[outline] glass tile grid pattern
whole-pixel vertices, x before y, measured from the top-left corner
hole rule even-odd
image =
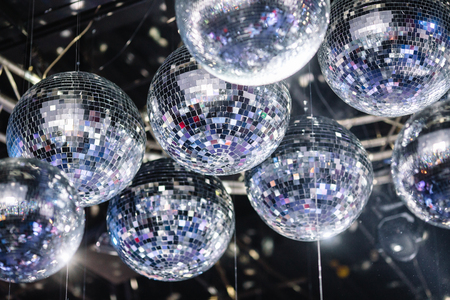
[[[318,52],[319,62],[325,79],[337,95],[349,105],[368,114],[393,117],[412,114],[439,100],[442,95],[450,88],[450,40],[449,36],[450,24],[450,3],[439,0],[391,0],[387,1],[335,0],[332,5],[330,23],[324,42]]]
[[[11,115],[7,130],[7,144],[8,152],[11,157],[34,157],[48,162],[66,172],[80,192],[80,206],[91,206],[108,200],[126,187],[139,169],[145,150],[146,137],[143,123],[137,108],[130,98],[115,84],[95,74],[83,72],[65,72],[48,77],[32,87],[24,94]]]
[[[120,195],[112,199],[109,204],[107,219],[108,228],[112,243],[122,259],[126,264],[138,273],[152,279],[163,281],[179,281],[189,279],[206,271],[218,261],[226,249],[234,231],[234,208],[231,199],[218,177],[203,175],[189,171],[171,159],[167,158],[144,163],[129,188],[125,189]]]
[[[450,100],[436,103],[411,117],[405,124],[396,141],[393,153],[391,167],[392,174],[397,193],[406,204],[410,211],[419,218],[433,225],[445,228],[450,228],[450,185],[449,181],[450,175]]]
[[[373,169],[366,152],[357,138],[349,131],[333,120],[323,117],[313,117],[299,116],[292,121],[282,142],[277,150],[264,162],[250,171],[246,172],[245,178],[248,195],[251,204],[266,224],[281,235],[295,240],[310,241],[331,237],[347,229],[360,214],[366,203],[371,193],[373,184]]]
[[[46,278],[60,270],[70,259],[76,251],[80,244],[83,236],[85,218],[83,209],[76,207],[77,191],[63,172],[47,163],[36,159],[24,158],[8,158],[0,160],[0,280],[18,283],[25,283],[32,282]]]
[[[297,1],[265,0],[258,1],[246,0],[227,0],[223,1],[203,0],[180,0],[175,2],[176,18],[182,40],[191,53],[208,72],[228,82],[253,86],[274,83],[289,77],[302,68],[315,54],[324,38],[329,19],[330,4],[328,0],[301,0]]]
[[[196,172],[214,175],[231,175],[247,170],[260,163],[274,151],[281,141],[288,126],[291,108],[291,98],[285,82],[255,87],[231,84],[217,78],[205,71],[189,53],[187,49],[183,46],[170,55],[158,71],[151,84],[148,97],[148,108],[149,118],[156,138],[166,152],[180,164]]]

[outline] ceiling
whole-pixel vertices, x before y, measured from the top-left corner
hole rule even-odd
[[[315,56],[310,64],[287,80],[293,101],[293,114],[311,113],[311,101],[313,113],[339,120],[358,137],[371,155],[377,180],[377,184],[367,206],[358,221],[347,231],[337,237],[321,242],[324,299],[356,299],[360,300],[397,299],[450,299],[450,261],[447,254],[450,244],[450,232],[424,223],[412,217],[396,196],[390,182],[389,170],[390,156],[395,136],[408,117],[392,119],[368,116],[352,108],[339,99],[326,84]],[[0,5],[0,55],[16,66],[40,77],[68,44],[93,21],[83,37],[49,70],[49,74],[78,69],[95,73],[113,81],[130,96],[144,115],[148,88],[153,76],[166,57],[182,43],[176,26],[173,0],[137,0],[121,1],[99,0],[74,1],[64,0],[1,0]],[[260,219],[242,192],[242,179],[239,175],[223,178],[235,187],[233,194],[236,213],[237,256],[235,261],[234,243],[215,267],[200,276],[185,282],[169,283],[153,281],[137,275],[125,266],[102,239],[106,230],[105,220],[107,203],[87,209],[87,227],[82,245],[69,266],[68,299],[99,299],[143,299],[166,300],[189,299],[232,299],[234,288],[237,284],[239,299],[320,299],[318,275],[318,255],[316,243],[303,243],[287,239],[270,230]],[[66,288],[66,268],[45,280],[31,284],[11,285],[11,299],[64,299]],[[391,232],[406,223],[418,249],[416,258],[407,262],[397,261],[394,254],[383,248],[377,232]],[[14,73],[12,84],[4,70],[0,76],[0,96],[12,103],[17,100],[13,85],[17,86],[17,94],[22,95],[32,84]],[[0,137],[5,134],[9,115],[5,105],[0,114]],[[162,151],[149,133],[148,154],[162,155]],[[7,295],[9,287],[7,283],[0,283],[0,295]],[[7,157],[6,145],[0,141],[0,158]]]

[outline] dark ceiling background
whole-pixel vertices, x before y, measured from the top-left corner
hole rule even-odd
[[[359,138],[372,156],[377,183],[367,206],[359,219],[350,229],[334,238],[321,242],[324,299],[331,300],[427,299],[450,300],[450,262],[448,256],[450,232],[427,224],[413,217],[397,198],[390,182],[389,159],[393,141],[406,117],[394,119],[367,116],[351,108],[338,98],[325,83],[316,58],[309,65],[287,80],[293,100],[293,114],[311,113],[311,101],[313,113],[340,120]],[[0,0],[0,55],[21,68],[41,76],[62,50],[92,21],[92,25],[78,43],[71,48],[51,70],[49,74],[77,69],[78,60],[80,70],[96,73],[116,83],[134,100],[139,109],[144,112],[149,85],[153,76],[166,57],[181,44],[176,25],[173,0],[136,0],[122,1],[100,0],[73,1],[65,0]],[[237,275],[238,299],[272,300],[283,299],[319,299],[318,256],[316,243],[303,243],[287,239],[270,230],[252,209],[245,195],[236,192],[233,196],[236,213],[237,256],[235,261],[234,243],[215,267],[199,277],[179,283],[168,283],[153,281],[137,275],[125,266],[102,239],[106,230],[105,216],[108,203],[87,209],[87,227],[82,245],[69,266],[68,298],[106,300],[137,299],[168,300],[188,299],[203,300],[232,299]],[[0,281],[0,299],[65,299],[66,268],[45,280],[29,284],[13,284],[8,298],[9,284]],[[403,263],[389,247],[382,248],[385,239],[395,235],[398,228],[402,228],[405,243],[413,253],[418,252],[414,259]],[[13,99],[17,97],[4,71],[0,76],[0,95]],[[13,74],[20,95],[30,88],[30,83]],[[148,154],[162,155],[159,147],[148,133]],[[0,114],[0,135],[5,133],[9,113],[4,109]],[[6,145],[0,142],[0,158],[7,157]],[[231,176],[223,179],[232,182],[242,182],[242,176]]]

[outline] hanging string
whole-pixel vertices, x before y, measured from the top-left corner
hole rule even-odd
[[[106,67],[116,60],[126,49],[129,46],[143,24],[144,22],[147,18],[149,14],[152,10],[157,1],[153,0],[152,1],[152,2],[143,18],[131,36],[127,41],[120,51],[109,61],[101,66],[100,66],[98,70],[101,71]]]
[[[314,151],[314,120],[313,116],[312,97],[312,83],[313,79],[311,71],[311,64],[309,61],[308,65],[309,71],[309,76],[308,74],[309,80],[310,111],[311,123],[311,132],[313,148],[312,151]],[[317,241],[318,263],[318,272],[319,286],[320,300],[323,300],[323,291],[322,272],[321,251],[320,244],[320,240],[318,237]],[[316,171],[321,171],[315,169],[315,161],[314,159],[313,173],[314,179],[315,199],[315,203],[316,211],[315,209],[316,217],[316,223],[317,237],[320,233],[318,208],[319,209],[318,203],[317,192],[317,182]]]
[[[34,24],[35,6],[35,0],[32,1],[31,17],[31,21],[30,40],[30,47],[29,64],[29,68],[32,67],[32,61],[33,43],[33,38]],[[28,81],[28,90],[31,86],[31,82]]]
[[[68,286],[69,270],[69,265],[67,262],[66,271],[66,284],[65,295],[65,299],[63,300],[68,300]]]
[[[80,44],[79,39],[76,40],[75,51],[75,69],[76,71],[80,71],[80,58],[79,54],[80,48]],[[80,26],[80,19],[79,15],[80,7],[80,2],[78,2],[78,6],[76,18],[77,18],[76,27],[76,36],[80,35],[79,34]]]
[[[85,246],[84,261],[86,262],[87,261],[88,248],[87,233],[88,223],[88,219],[86,216],[85,223],[85,236],[84,234],[85,239],[84,244],[85,242]],[[85,263],[84,262],[83,280],[83,300],[85,300],[86,292],[86,263]]]
[[[51,69],[64,55],[85,33],[89,30],[92,25],[94,21],[95,17],[89,22],[89,23],[86,28],[69,43],[69,44],[53,62],[48,66],[43,75],[42,78],[45,79],[48,73]],[[95,16],[101,7],[101,5],[98,5],[94,13]]]
[[[237,272],[237,241],[236,228],[236,224],[235,222],[234,239],[234,267],[235,285],[235,300],[239,299],[238,298],[238,289]]]
[[[11,278],[9,281],[8,296],[8,300],[12,299],[11,298]]]

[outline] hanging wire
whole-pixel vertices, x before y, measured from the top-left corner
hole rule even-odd
[[[42,78],[45,79],[48,74],[48,73],[52,68],[66,53],[85,33],[89,30],[93,23],[95,19],[95,16],[100,8],[101,8],[101,5],[99,5],[96,10],[95,10],[93,19],[92,19],[84,30],[70,42],[57,58],[51,63],[45,71]]]
[[[152,10],[156,2],[156,0],[152,0],[152,2],[149,7],[147,11],[142,19],[131,36],[127,41],[120,51],[109,61],[101,66],[100,66],[98,70],[101,71],[106,67],[108,66],[118,58],[120,57],[120,56],[126,49],[131,43],[142,26],[145,21]]]
[[[84,259],[85,263],[87,261],[88,247],[87,235],[86,233],[88,225],[88,219],[86,216],[85,223],[85,240],[84,244],[85,248]],[[84,263],[83,278],[83,300],[85,300],[86,296],[86,265],[88,264]]]
[[[78,71],[80,70],[80,58],[79,54],[80,48],[79,38],[76,42],[75,51],[75,70]],[[77,18],[76,25],[76,36],[80,35],[79,34],[80,26],[79,10],[80,12],[80,2],[78,2],[77,16],[75,17]]]
[[[33,38],[34,24],[35,6],[35,0],[32,1],[31,17],[31,21],[30,40],[30,47],[29,64],[29,68],[32,67],[32,61],[33,43]],[[28,90],[31,86],[31,84],[29,81],[28,84]]]
[[[66,271],[66,281],[65,296],[65,300],[68,300],[68,286],[69,270],[69,265],[67,262]]]
[[[320,244],[320,240],[318,237],[317,241],[318,263],[318,272],[319,286],[320,300],[323,300],[323,291],[322,272],[321,251]],[[314,159],[313,173],[314,179],[315,199],[316,227],[317,235],[319,235],[319,216],[318,212],[319,206],[318,208],[317,187],[317,182],[315,165],[315,161]],[[313,116],[312,95],[312,81],[310,78],[309,86],[310,106],[311,128],[312,143],[313,147],[312,151],[314,151],[314,120]],[[311,62],[309,62],[308,65],[309,70],[309,74],[311,74]]]
[[[235,222],[234,239],[234,267],[235,285],[235,300],[239,299],[238,298],[238,288],[237,271],[237,242],[236,225],[236,220]]]
[[[8,300],[12,299],[11,298],[11,278],[9,281],[8,296]]]

